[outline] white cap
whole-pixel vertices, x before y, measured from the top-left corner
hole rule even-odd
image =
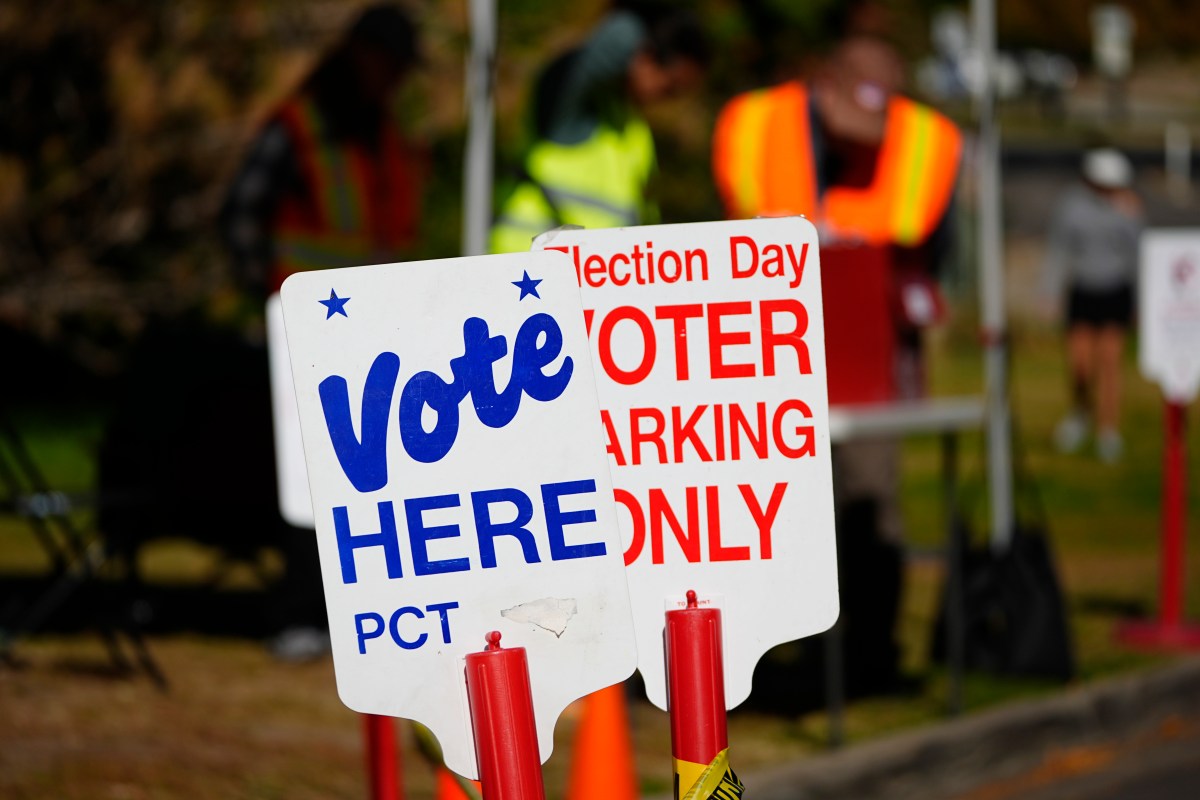
[[[1099,148],[1087,151],[1084,156],[1082,169],[1084,177],[1090,182],[1102,188],[1110,189],[1127,188],[1132,184],[1133,171],[1131,163],[1125,155],[1113,148]]]

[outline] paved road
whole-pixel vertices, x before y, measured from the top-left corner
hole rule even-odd
[[[1128,800],[1195,800],[1200,797],[1200,720],[1186,723],[1176,721],[1132,743],[1075,749],[1051,756],[1046,763],[1033,772],[998,786],[984,787],[967,795],[970,800]]]

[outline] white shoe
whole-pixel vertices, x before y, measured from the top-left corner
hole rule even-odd
[[[1118,431],[1111,429],[1105,429],[1098,433],[1095,444],[1097,457],[1106,464],[1113,464],[1120,460],[1124,450],[1123,439]]]
[[[1054,441],[1058,450],[1063,453],[1073,453],[1079,450],[1088,435],[1088,421],[1086,415],[1078,411],[1073,411],[1060,421],[1054,431]]]

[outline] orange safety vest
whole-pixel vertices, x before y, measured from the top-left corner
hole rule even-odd
[[[319,113],[311,100],[299,99],[285,105],[278,117],[288,132],[306,192],[286,191],[272,221],[275,255],[271,288],[277,290],[287,276],[300,271],[398,261],[402,248],[415,240],[418,211],[418,172],[414,155],[392,124],[386,124],[376,153],[360,143],[334,141],[327,135]]]
[[[713,169],[717,185],[730,218],[803,214],[820,226],[874,245],[919,246],[934,230],[945,213],[954,190],[962,145],[961,133],[946,117],[905,97],[893,96],[889,102],[884,136],[871,185],[861,188],[829,187],[818,197],[812,146],[808,93],[804,85],[796,81],[739,95],[722,108],[714,133]]]

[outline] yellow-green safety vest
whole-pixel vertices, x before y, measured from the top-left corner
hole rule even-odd
[[[621,129],[602,123],[589,138],[579,144],[565,145],[545,140],[536,143],[525,157],[525,177],[503,204],[491,232],[490,251],[496,253],[528,251],[534,236],[563,224],[578,225],[589,229],[628,226],[658,221],[658,209],[646,198],[646,190],[657,165],[651,131],[643,119],[631,117]]]

